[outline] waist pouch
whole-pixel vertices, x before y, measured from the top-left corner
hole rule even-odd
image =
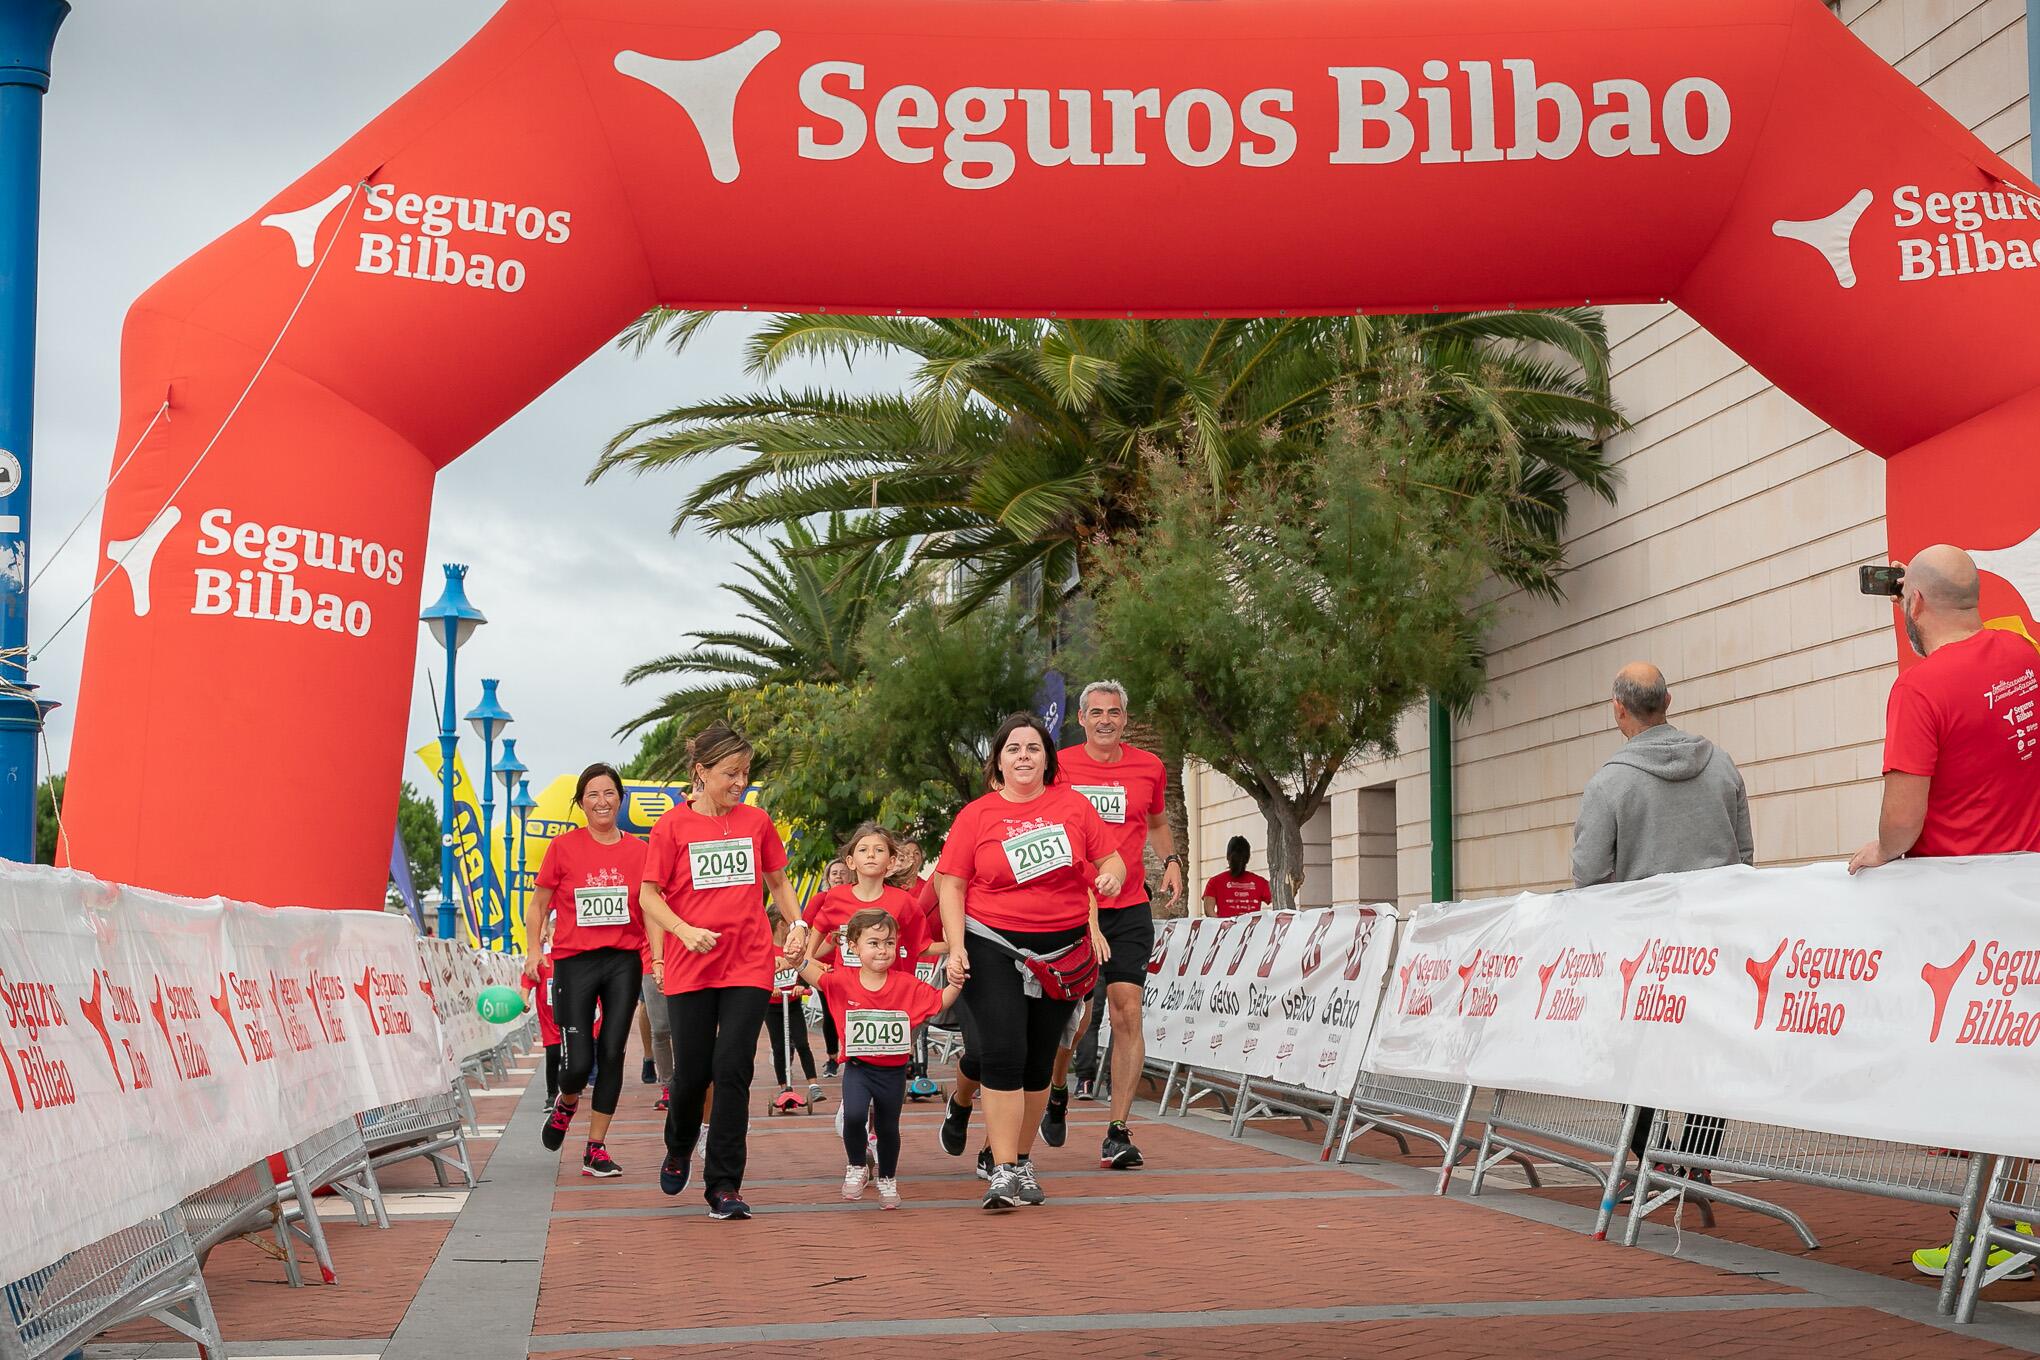
[[[1052,955],[1040,955],[1014,945],[1003,936],[974,919],[965,918],[966,933],[987,942],[1012,960],[1022,975],[1024,995],[1062,1001],[1080,1000],[1092,992],[1100,975],[1100,966],[1092,947],[1088,929],[1083,930],[1075,942]]]

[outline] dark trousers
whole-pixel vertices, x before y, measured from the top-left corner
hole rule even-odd
[[[830,1007],[823,1005],[820,1024],[825,1050],[825,1055],[828,1061],[833,1062],[837,1061],[840,1048],[840,1043]]]
[[[867,1157],[867,1117],[876,1136],[879,1177],[888,1179],[896,1176],[900,1141],[900,1117],[905,1098],[906,1066],[880,1066],[853,1059],[844,1064],[842,1091],[846,1165],[861,1166]]]
[[[816,1065],[810,1048],[805,1014],[799,1002],[786,1003],[774,998],[769,1001],[765,1016],[765,1023],[769,1036],[776,1081],[783,1087],[788,1085],[788,1043],[789,1029],[786,1017],[790,1012],[792,1052],[798,1059],[807,1080],[811,1082],[816,1078]]]
[[[749,1099],[757,1045],[770,993],[764,988],[729,987],[705,989],[667,997],[675,1057],[674,1080],[665,1128],[667,1154],[683,1162],[690,1157],[700,1133],[703,1105],[712,1084],[716,1097],[708,1130],[703,1185],[704,1195],[740,1190],[746,1165]]]
[[[559,1077],[559,1093],[577,1098],[593,1077],[593,1108],[598,1113],[613,1114],[618,1104],[623,1077],[625,1048],[634,1019],[642,976],[642,964],[635,950],[601,948],[556,959],[554,981],[555,1016],[563,1037],[565,1062]],[[598,1004],[603,1021],[599,1040],[594,1033]]]
[[[1722,1117],[1687,1114],[1676,1151],[1711,1158],[1718,1153],[1725,1127]],[[1639,1159],[1643,1158],[1656,1112],[1652,1107],[1639,1107],[1636,1127],[1629,1146]]]
[[[1043,1091],[1049,1086],[1056,1054],[1070,1017],[1079,1002],[1025,996],[1023,982],[1013,959],[990,943],[974,937],[969,942],[971,970],[962,990],[966,1047],[984,1087],[998,1091]],[[1001,932],[1011,943],[1038,955],[1050,956],[1077,940],[1081,928],[1054,932]]]
[[[549,1105],[557,1095],[559,1087],[559,1077],[562,1061],[560,1044],[549,1044],[544,1046],[547,1097]]]
[[[1073,1054],[1071,1074],[1080,1080],[1096,1083],[1100,1071],[1100,1035],[1102,1027],[1107,1021],[1109,1009],[1105,995],[1106,987],[1100,986],[1091,997],[1092,1009],[1088,1024]]]

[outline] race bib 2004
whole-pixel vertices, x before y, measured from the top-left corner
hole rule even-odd
[[[1015,835],[1006,840],[1003,844],[1016,884],[1024,883],[1059,868],[1073,865],[1073,855],[1066,829],[1059,825],[1050,825]]]
[[[1101,820],[1110,824],[1123,824],[1126,819],[1126,789],[1117,785],[1098,786],[1077,786],[1072,787],[1093,805]]]
[[[910,1051],[911,1028],[905,1011],[866,1008],[850,1010],[845,1017],[845,1057],[906,1057]]]
[[[575,925],[581,928],[599,928],[629,925],[629,888],[621,885],[576,888],[574,892]]]
[[[755,848],[750,838],[731,839],[690,843],[688,847],[693,888],[704,889],[756,884]]]

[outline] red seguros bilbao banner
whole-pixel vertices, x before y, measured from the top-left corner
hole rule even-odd
[[[1672,298],[1804,404],[1891,462],[1893,552],[1944,539],[1992,553],[1991,609],[2030,622],[2039,464],[2011,456],[2040,420],[2040,347],[2027,321],[2040,303],[2040,194],[1810,0],[1723,0],[1660,28],[1658,12],[1616,1],[1212,0],[1197,5],[775,0],[512,0],[461,52],[339,150],[139,299],[124,330],[119,455],[140,446],[108,498],[102,547],[116,572],[91,618],[67,811],[70,861],[104,877],[173,891],[325,906],[378,906],[400,765],[433,475],[654,302],[689,307],[1024,315],[1228,314],[1499,307]],[[293,802],[254,799],[229,820],[180,789],[244,787],[286,731],[321,777],[310,819]],[[1271,195],[1310,210],[1269,215]]]

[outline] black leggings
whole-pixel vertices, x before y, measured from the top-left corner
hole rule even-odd
[[[547,1096],[549,1105],[557,1095],[559,1087],[559,1077],[562,1061],[560,1044],[548,1044],[544,1046]]]
[[[703,1182],[704,1196],[740,1190],[746,1165],[750,1089],[755,1067],[755,1053],[769,997],[765,988],[728,987],[703,989],[667,997],[674,1050],[674,1079],[665,1128],[665,1143],[669,1156],[683,1161],[691,1156],[700,1134],[703,1106],[711,1084],[716,1094],[708,1131]]]
[[[822,1009],[821,1022],[821,1033],[824,1041],[826,1058],[830,1062],[836,1062],[840,1046],[838,1035],[830,1008],[825,1004]]]
[[[862,1166],[868,1154],[867,1115],[876,1135],[879,1177],[886,1180],[896,1176],[900,1142],[900,1117],[905,1098],[906,1070],[905,1066],[880,1066],[853,1059],[843,1066],[842,1092],[846,1165]]]
[[[982,1086],[997,1091],[1044,1091],[1049,1087],[1062,1034],[1079,1002],[1027,997],[1016,960],[974,934],[967,942],[971,972],[962,989],[965,1043]],[[1037,954],[1052,955],[1078,940],[1083,930],[1079,927],[1055,932],[1000,932],[1013,944]]]
[[[559,1078],[559,1092],[577,1098],[596,1072],[592,1104],[596,1113],[613,1115],[619,1101],[624,1069],[624,1056],[641,988],[642,963],[635,949],[603,948],[561,957],[555,961],[554,990],[555,1015],[565,1048],[565,1062]],[[598,1003],[603,1021],[599,1041],[593,1031]]]
[[[789,1006],[774,997],[769,1000],[765,1016],[765,1025],[770,1037],[772,1058],[776,1080],[781,1087],[788,1086],[787,1030],[782,1011],[791,1011],[793,1053],[798,1059],[808,1081],[815,1081],[816,1066],[809,1044],[805,1014],[799,1002],[794,1002]]]

